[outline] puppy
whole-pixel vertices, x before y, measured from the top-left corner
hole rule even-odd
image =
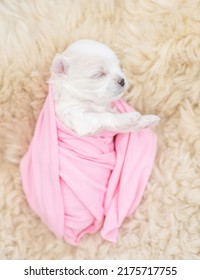
[[[159,117],[152,115],[146,115],[142,116],[137,112],[120,113],[112,106],[113,102],[121,98],[127,86],[127,80],[124,73],[122,72],[118,58],[110,48],[99,42],[91,40],[79,40],[72,44],[61,54],[56,55],[51,68],[52,75],[49,83],[52,83],[55,102],[55,107],[56,115],[62,123],[76,132],[80,136],[94,135],[99,132],[106,131],[110,131],[118,133],[122,133],[133,132],[146,127],[155,126],[159,121]]]

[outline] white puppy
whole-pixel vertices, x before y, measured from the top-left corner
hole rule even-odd
[[[120,67],[119,61],[113,51],[105,45],[93,40],[79,40],[72,44],[61,54],[56,55],[51,68],[52,75],[49,82],[52,84],[55,101],[55,107],[57,116],[63,124],[75,131],[80,136],[92,135],[98,132],[105,131],[111,131],[119,133],[132,132],[147,127],[156,125],[159,121],[159,117],[152,115],[148,115],[142,116],[137,112],[120,113],[111,107],[112,102],[122,97],[123,93],[127,86],[127,81],[125,76]]]

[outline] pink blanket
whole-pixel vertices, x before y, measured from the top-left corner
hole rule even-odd
[[[65,127],[55,116],[54,101],[50,88],[46,100],[37,122],[34,135],[29,148],[22,160],[20,166],[23,186],[26,197],[32,209],[58,238],[62,238],[73,245],[77,245],[81,237],[87,233],[93,233],[101,228],[101,234],[103,238],[112,242],[116,242],[118,230],[126,216],[131,215],[140,202],[146,185],[153,167],[156,151],[156,137],[150,129],[144,129],[138,132],[132,133],[120,134],[105,132],[95,136],[85,137],[78,137],[75,132]],[[114,103],[120,112],[133,111],[124,101],[120,100]]]

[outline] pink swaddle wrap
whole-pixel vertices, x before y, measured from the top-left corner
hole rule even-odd
[[[151,129],[144,129],[138,132],[119,134],[108,132],[101,133],[98,135],[86,137],[78,137],[76,133],[63,125],[55,116],[54,100],[50,87],[49,92],[37,122],[33,138],[27,152],[22,159],[20,166],[23,186],[26,197],[32,209],[58,238],[62,238],[73,245],[77,245],[81,237],[86,233],[93,233],[101,228],[101,234],[103,238],[112,242],[116,242],[118,230],[125,218],[133,212],[140,202],[146,185],[153,167],[156,151],[156,144],[157,140],[155,135]],[[122,100],[120,100],[114,103],[119,112],[126,112],[134,110]]]

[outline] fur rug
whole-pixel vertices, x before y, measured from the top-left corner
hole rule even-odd
[[[0,7],[0,128],[0,259],[200,259],[200,60],[200,0],[189,1],[185,0],[74,0],[8,1],[0,0]],[[159,145],[155,167],[141,204],[133,215],[124,222],[121,228],[117,245],[102,241],[99,234],[84,237],[79,247],[74,247],[56,239],[34,214],[28,206],[23,193],[19,175],[19,161],[27,149],[33,133],[35,124],[47,93],[47,80],[49,76],[49,67],[56,52],[62,52],[71,42],[83,38],[96,39],[110,46],[117,54],[129,79],[130,85],[124,99],[143,113],[155,113],[161,117],[160,125],[155,129],[159,139]]]

